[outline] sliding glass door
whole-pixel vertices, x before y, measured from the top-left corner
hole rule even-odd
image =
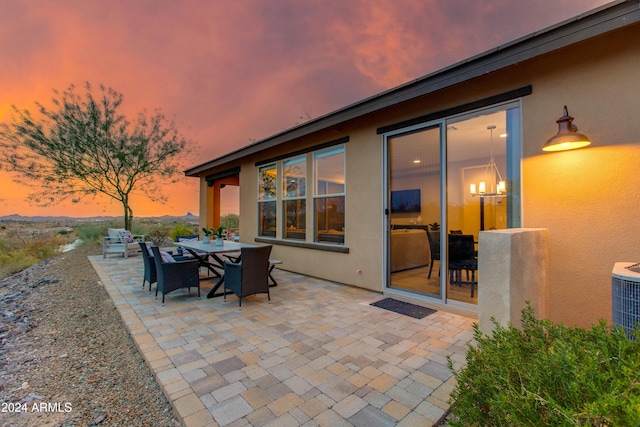
[[[387,234],[389,267],[388,282],[390,287],[440,298],[442,294],[440,279],[440,235],[439,226],[441,222],[441,162],[442,128],[438,125],[422,129],[413,130],[388,138],[387,143],[388,171],[388,196]]]
[[[447,300],[476,305],[478,300],[478,240],[480,231],[503,229],[516,226],[520,224],[519,193],[519,150],[520,142],[519,120],[520,116],[518,105],[510,108],[499,108],[489,109],[449,120],[447,126],[447,159],[446,163],[447,177],[446,233],[447,249],[447,267],[446,284]]]
[[[478,303],[478,239],[480,231],[520,227],[520,110],[518,101],[454,117],[448,117],[430,126],[414,127],[386,136],[387,180],[386,192],[387,202],[386,228],[387,278],[387,289],[422,295],[426,298],[472,306]]]

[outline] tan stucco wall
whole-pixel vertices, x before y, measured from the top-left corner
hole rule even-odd
[[[550,318],[587,327],[601,318],[611,320],[611,272],[615,261],[640,261],[640,221],[637,192],[640,161],[640,69],[640,28],[614,38],[602,39],[584,49],[572,49],[558,60],[541,63],[539,69],[532,70],[534,95],[523,100],[524,133],[523,190],[523,227],[546,227],[549,231]],[[555,153],[543,153],[540,149],[546,140],[557,130],[553,121],[562,116],[562,105],[567,105],[576,125],[592,140],[592,146],[584,149]]]
[[[329,130],[243,161],[240,187],[241,241],[255,243],[257,207],[255,161],[347,136],[351,139],[346,145],[346,243],[348,254],[274,245],[273,256],[283,260],[283,268],[339,282],[381,291],[383,286],[383,183],[382,136],[376,134],[376,128],[469,102],[532,84],[533,94],[522,98],[523,137],[522,184],[523,228],[548,228],[549,268],[549,315],[552,320],[587,326],[601,318],[611,319],[610,273],[615,261],[640,261],[640,217],[637,213],[639,181],[636,177],[640,164],[640,46],[640,26],[638,26],[530,61],[431,95],[341,126],[339,131]],[[579,129],[593,140],[593,145],[585,149],[555,153],[543,153],[541,149],[546,139],[554,135],[565,104]]]
[[[358,159],[358,161],[349,161],[346,171],[346,203],[345,246],[349,248],[349,253],[339,253],[303,248],[274,245],[271,256],[284,261],[281,268],[312,276],[374,290],[381,291],[381,265],[382,241],[381,233],[382,221],[382,197],[380,184],[382,164],[382,154],[380,147],[380,137],[375,134],[375,127],[370,126],[363,129],[344,128],[340,133],[321,134],[316,138],[308,138],[303,145],[297,145],[296,150],[326,142],[348,134],[350,141],[345,144],[345,154],[347,159]],[[253,158],[242,166],[240,188],[241,242],[254,243],[257,236],[257,169],[254,162],[260,158]],[[307,224],[308,234],[312,235],[313,225],[313,215],[312,206],[307,207]],[[312,184],[311,174],[307,174],[309,192]],[[273,150],[268,157],[281,154]],[[278,216],[278,224],[282,224],[282,218]],[[279,216],[282,209],[277,209]]]

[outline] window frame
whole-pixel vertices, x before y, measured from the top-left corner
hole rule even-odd
[[[308,181],[307,176],[307,155],[296,156],[282,160],[282,196],[281,201],[283,218],[282,219],[282,239],[288,239],[306,241],[307,232],[306,216],[308,191],[307,190]],[[300,191],[300,184],[296,185],[296,193],[302,193],[294,196],[288,195],[287,183],[289,179],[287,172],[287,166],[298,164],[302,164],[302,178],[304,183],[302,187],[302,191]],[[297,216],[300,216],[300,206],[303,210],[303,218],[297,220],[298,226],[295,231],[289,232],[288,223],[288,212],[286,205],[291,202],[296,202],[296,208]],[[302,224],[302,228],[300,228],[300,221]]]
[[[312,196],[313,216],[313,241],[317,244],[325,244],[338,245],[342,246],[346,244],[346,153],[345,144],[341,144],[313,152],[312,160],[313,168],[313,192]],[[318,227],[318,203],[322,201],[324,202],[332,198],[342,199],[343,210],[342,219],[342,234],[328,234],[321,239]],[[330,191],[329,182],[321,195],[319,191],[318,166],[318,160],[339,154],[342,155],[342,191]]]
[[[277,235],[277,221],[278,177],[278,164],[275,162],[263,165],[258,167],[257,182],[258,189],[257,194],[257,236],[275,238]],[[265,190],[265,186],[262,172],[267,170],[274,170],[275,174],[273,186],[273,190],[267,193]],[[265,232],[270,229],[265,228],[265,220],[262,214],[264,208],[269,209],[270,207],[273,212],[273,220],[268,221],[274,223],[274,227],[273,231]]]

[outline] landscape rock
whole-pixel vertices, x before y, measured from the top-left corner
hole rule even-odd
[[[0,427],[43,426],[125,425],[130,426],[176,426],[180,425],[150,370],[140,355],[107,294],[100,284],[87,256],[99,253],[99,248],[80,247],[55,257],[0,281],[0,403],[22,404],[26,411],[14,411],[0,414]],[[60,409],[52,411],[37,411],[41,405]]]

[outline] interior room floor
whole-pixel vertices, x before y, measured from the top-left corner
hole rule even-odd
[[[427,294],[433,294],[438,295],[440,292],[440,278],[438,275],[439,263],[435,263],[430,279],[428,278],[429,268],[428,266],[411,269],[392,273],[391,281],[392,287],[416,291]],[[447,282],[447,298],[458,301],[477,305],[477,287],[472,298],[471,295],[471,284],[453,285]]]

